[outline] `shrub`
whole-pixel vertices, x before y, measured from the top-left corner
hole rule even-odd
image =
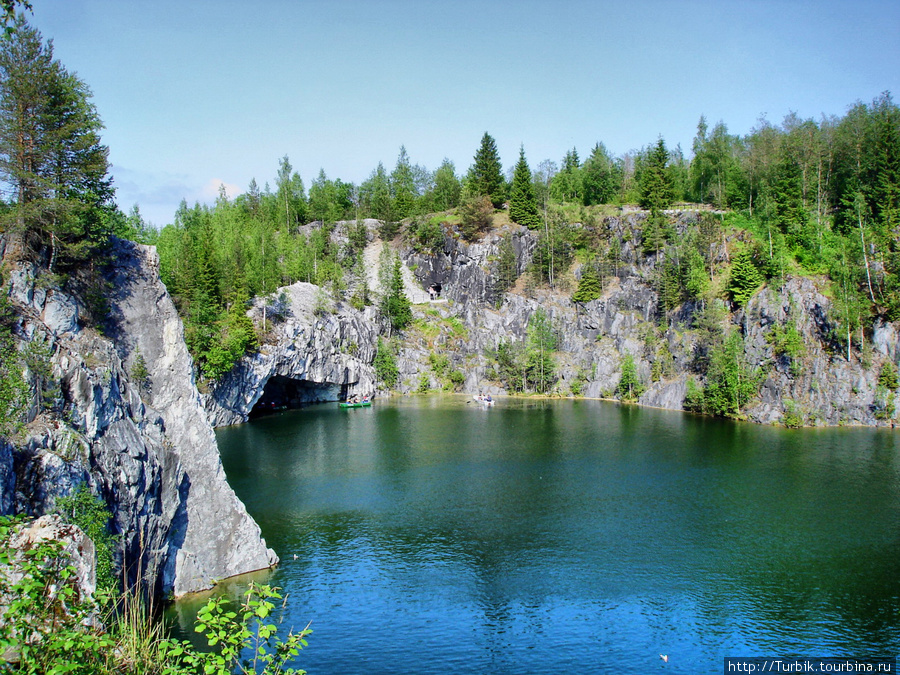
[[[471,241],[475,239],[479,234],[488,230],[493,222],[493,204],[488,196],[477,196],[468,199],[459,206],[459,213],[461,220],[460,231],[464,239]]]
[[[395,358],[393,345],[389,342],[386,343],[379,338],[373,365],[374,365],[377,379],[388,389],[393,389],[396,385],[399,375],[399,370]]]

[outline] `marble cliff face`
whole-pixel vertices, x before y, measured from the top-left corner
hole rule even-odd
[[[122,560],[133,582],[139,578],[155,593],[179,595],[212,587],[215,580],[275,565],[278,556],[264,544],[259,528],[226,482],[213,433],[194,382],[191,359],[184,342],[182,324],[159,275],[155,249],[117,241],[116,262],[109,279],[110,326],[105,335],[82,326],[79,303],[62,292],[42,288],[33,265],[17,265],[10,274],[10,302],[21,317],[15,331],[23,342],[41,340],[49,347],[53,376],[61,383],[56,401],[49,412],[34,404],[23,442],[0,447],[0,505],[4,513],[21,512],[37,515],[53,510],[56,500],[84,482],[105,499],[113,514],[116,532],[122,536]],[[150,376],[136,383],[134,363],[141,357]]]

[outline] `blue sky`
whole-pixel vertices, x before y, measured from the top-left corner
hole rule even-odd
[[[701,113],[712,123],[722,119],[733,133],[746,134],[763,114],[776,124],[791,110],[804,118],[843,114],[855,100],[869,101],[886,89],[900,98],[900,3],[895,0],[649,0],[621,1],[363,0],[240,2],[219,0],[32,0],[35,12],[27,18],[54,42],[56,57],[89,84],[104,124],[120,207],[127,212],[137,202],[146,218],[160,227],[170,222],[180,200],[212,202],[220,183],[233,195],[246,190],[252,178],[273,184],[279,158],[286,154],[308,186],[323,168],[328,176],[359,184],[381,161],[392,170],[402,143],[413,162],[435,170],[445,156],[465,173],[486,130],[495,138],[505,167],[514,164],[521,143],[533,169],[543,158],[558,161],[574,146],[583,159],[598,140],[617,155],[656,141],[658,135],[689,152]]]

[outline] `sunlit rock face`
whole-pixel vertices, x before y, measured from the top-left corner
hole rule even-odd
[[[85,482],[104,498],[113,515],[116,533],[122,536],[122,562],[132,583],[139,580],[156,593],[178,595],[211,587],[215,580],[274,565],[278,556],[264,544],[259,529],[225,480],[213,433],[193,379],[193,363],[184,343],[182,323],[159,275],[155,249],[117,241],[109,283],[109,315],[103,333],[83,326],[78,300],[58,290],[47,291],[35,283],[35,267],[21,264],[11,273],[10,301],[21,316],[15,330],[23,345],[39,339],[48,345],[53,376],[60,388],[49,411],[34,402],[23,442],[0,447],[0,508],[6,513],[44,514],[54,509],[57,500]],[[136,383],[132,374],[138,354],[145,361],[149,376],[146,382]]]
[[[241,359],[232,371],[213,384],[204,401],[210,421],[217,427],[247,421],[252,413],[319,402],[341,400],[352,393],[371,394],[377,389],[373,365],[379,332],[378,312],[373,306],[357,310],[344,303],[336,304],[322,298],[319,287],[300,282],[279,290],[278,294],[284,293],[288,301],[285,314],[276,321],[259,352]],[[262,324],[262,307],[260,303],[250,313]]]

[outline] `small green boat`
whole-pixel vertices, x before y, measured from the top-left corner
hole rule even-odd
[[[353,403],[349,402],[339,402],[339,408],[354,408],[371,407],[372,403],[371,399],[366,401],[356,402]]]

